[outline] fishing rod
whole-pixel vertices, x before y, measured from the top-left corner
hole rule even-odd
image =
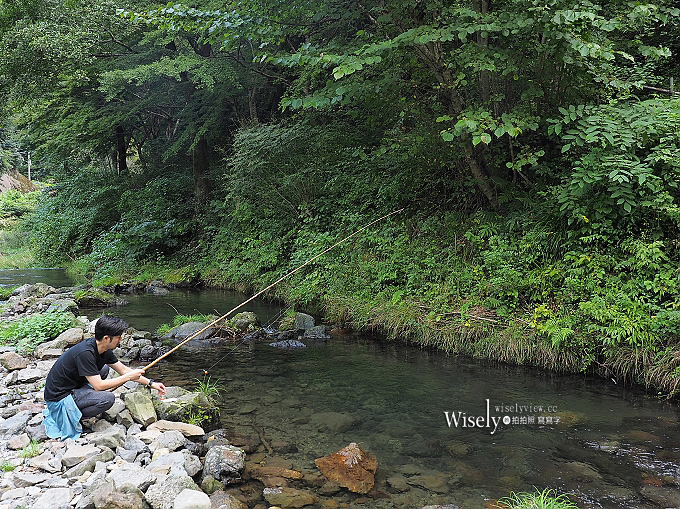
[[[385,215],[367,224],[346,237],[337,242],[325,250],[304,262],[304,263],[286,274],[273,283],[249,298],[223,315],[201,329],[197,331],[173,348],[146,366],[140,369],[145,371],[149,369],[166,357],[173,353],[185,344],[192,340],[207,330],[226,318],[231,314],[278,284],[294,274],[310,263],[371,226],[395,214],[402,212],[405,208],[402,208]],[[206,375],[208,372],[204,370]]]

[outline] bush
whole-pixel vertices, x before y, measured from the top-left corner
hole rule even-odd
[[[31,354],[37,345],[55,338],[61,333],[74,325],[75,319],[71,313],[65,312],[48,312],[50,313],[36,314],[25,316],[16,321],[3,324],[0,330],[0,344],[15,346],[20,354]]]

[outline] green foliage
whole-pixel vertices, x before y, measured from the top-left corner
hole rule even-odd
[[[0,471],[5,472],[9,472],[13,471],[16,467],[7,461],[5,459],[0,465]]]
[[[212,399],[219,398],[224,390],[220,385],[220,380],[218,379],[213,381],[210,376],[206,375],[203,379],[204,380],[196,379],[195,380],[197,384],[196,391],[202,393],[207,397]]]
[[[55,338],[63,331],[74,325],[75,318],[71,313],[65,312],[50,312],[46,313],[37,313],[22,317],[15,321],[9,322],[4,322],[0,331],[0,343],[15,346],[20,354],[30,354],[37,345]]]
[[[161,336],[167,334],[172,328],[177,327],[186,323],[193,322],[197,322],[206,323],[215,319],[214,315],[197,314],[189,315],[177,314],[173,319],[172,324],[168,324],[164,323],[159,326],[156,331],[157,335]]]
[[[0,286],[0,300],[7,300],[18,286]]]
[[[41,447],[40,442],[35,440],[31,440],[29,444],[22,449],[19,454],[19,457],[24,458],[31,458],[37,456],[41,453]]]
[[[513,492],[509,497],[505,497],[499,500],[499,504],[510,509],[578,509],[577,505],[570,501],[565,494],[558,495],[556,491],[551,489],[546,488],[542,492],[537,489],[533,493],[521,492],[517,493]]]
[[[39,191],[35,191],[27,193],[22,193],[16,190],[10,190],[0,193],[0,217],[20,217],[35,210],[37,206],[41,192]]]

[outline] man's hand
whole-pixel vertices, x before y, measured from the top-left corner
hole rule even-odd
[[[129,380],[137,380],[144,374],[144,370],[140,369],[135,369],[128,371],[124,376]]]
[[[153,382],[155,383],[151,384],[151,388],[152,388],[158,391],[158,392],[161,397],[165,395],[166,391],[166,387],[162,383],[158,382]]]

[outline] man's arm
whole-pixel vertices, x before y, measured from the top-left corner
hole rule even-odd
[[[139,371],[142,373],[145,371],[141,370],[134,370],[126,366],[120,361],[109,366],[122,376],[121,377],[125,376],[130,374],[130,373]],[[151,387],[159,392],[161,396],[165,394],[166,388],[162,383],[158,382],[154,382]],[[140,376],[132,379],[143,385],[149,385],[150,379],[144,376]]]
[[[111,379],[102,380],[101,376],[99,374],[85,377],[95,390],[102,391],[116,388],[131,380],[141,381],[142,377],[148,384],[148,379],[141,376],[145,371],[138,369],[133,370],[120,362],[115,363],[109,366],[121,375],[121,376]]]

